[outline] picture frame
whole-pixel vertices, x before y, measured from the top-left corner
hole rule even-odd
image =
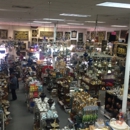
[[[28,41],[29,35],[29,31],[14,31],[14,40]]]
[[[32,30],[32,37],[37,37],[38,33],[38,30]]]
[[[83,42],[83,33],[79,33],[78,36],[78,42]]]
[[[32,38],[32,42],[38,43],[37,42],[37,38]]]
[[[0,29],[0,38],[3,39],[8,39],[8,30],[4,29]]]
[[[22,43],[20,47],[20,50],[26,50],[26,43]]]
[[[121,30],[120,38],[125,39],[127,32],[127,30]]]
[[[63,38],[63,32],[57,32],[56,35],[56,39],[59,40]]]
[[[69,40],[70,38],[70,32],[65,32],[65,40]]]
[[[71,38],[77,38],[77,31],[72,31],[71,34]]]
[[[40,37],[49,37],[47,38],[52,37],[54,36],[54,32],[49,31],[51,32],[47,31],[40,31]]]

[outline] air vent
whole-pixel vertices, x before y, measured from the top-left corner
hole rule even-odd
[[[33,7],[25,6],[17,5],[13,5],[12,8],[16,8],[25,9],[31,9]]]

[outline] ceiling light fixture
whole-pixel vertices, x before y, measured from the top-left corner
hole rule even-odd
[[[66,24],[73,25],[85,25],[82,23],[68,23]]]
[[[98,4],[95,6],[101,6],[110,7],[121,8],[125,8],[130,9],[130,4],[126,3],[122,3],[110,2],[106,2]]]
[[[55,21],[65,21],[65,19],[55,19],[49,18],[45,18],[42,20],[46,20]]]
[[[53,22],[41,21],[32,21],[35,23],[51,23]]]
[[[124,25],[111,25],[111,27],[119,27],[124,28],[128,26]]]
[[[97,21],[86,21],[84,22],[91,23],[97,23],[95,22]],[[98,23],[104,23],[106,22],[100,21],[97,22]]]
[[[90,17],[92,15],[87,15],[75,14],[69,14],[63,13],[59,15],[64,16],[77,17]]]

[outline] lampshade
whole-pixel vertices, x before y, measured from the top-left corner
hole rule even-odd
[[[98,70],[98,74],[101,74],[102,73],[101,70]]]
[[[108,70],[108,74],[111,74],[111,70]]]
[[[98,66],[100,69],[102,66],[100,62]]]
[[[109,63],[108,66],[110,69],[112,67],[111,63]]]

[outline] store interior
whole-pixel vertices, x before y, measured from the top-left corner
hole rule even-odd
[[[68,0],[64,1],[58,0],[53,1],[49,0],[40,0],[36,1],[26,0],[11,0],[10,4],[7,0],[0,1],[0,130],[84,130],[130,130],[130,85],[129,81],[130,63],[129,57],[130,53],[130,30],[129,15],[130,3],[128,0],[120,1],[122,0],[117,0],[109,2],[105,2],[102,0],[82,0],[82,2],[78,0]]]

